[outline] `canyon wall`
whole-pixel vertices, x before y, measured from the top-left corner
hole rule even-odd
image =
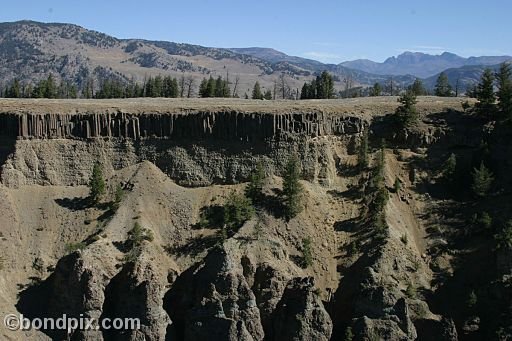
[[[0,137],[10,142],[0,150],[3,163],[1,174],[2,183],[13,188],[25,184],[56,185],[79,185],[87,183],[94,163],[100,161],[108,172],[145,160],[153,162],[177,182],[186,186],[202,186],[214,183],[235,183],[246,179],[257,162],[263,162],[268,173],[279,175],[291,154],[297,154],[302,163],[303,173],[306,179],[327,184],[336,172],[336,164],[368,123],[363,118],[348,114],[300,113],[272,114],[266,113],[224,112],[193,112],[133,114],[120,112],[112,113],[50,114],[34,113],[0,114]]]

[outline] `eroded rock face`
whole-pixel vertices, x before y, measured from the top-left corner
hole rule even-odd
[[[257,340],[263,340],[264,334],[256,299],[243,274],[238,262],[221,249],[217,249],[210,252],[202,266],[188,270],[180,276],[166,296],[165,308],[173,321],[173,330],[177,340]]]
[[[293,340],[329,340],[332,332],[332,322],[319,297],[315,294],[313,278],[297,278],[289,280],[267,264],[259,265],[254,272],[245,271],[238,256],[231,254],[223,249],[215,249],[206,258],[204,264],[188,270],[179,277],[166,296],[165,307],[174,323],[171,334],[175,340]],[[253,286],[248,285],[252,282]]]
[[[138,318],[140,321],[140,330],[126,330],[118,331],[116,330],[104,331],[103,335],[106,340],[165,340],[166,331],[171,322],[167,314],[163,308],[163,294],[167,283],[165,274],[158,270],[155,264],[143,262],[131,263],[126,264],[120,272],[110,281],[105,290],[105,300],[103,306],[102,318],[109,318],[112,320],[116,318]]]
[[[81,256],[80,252],[76,252],[63,258],[59,261],[53,274],[42,283],[36,284],[22,292],[17,307],[19,311],[29,318],[60,318],[65,314],[72,319],[82,317],[100,319],[104,297],[103,289],[106,284],[107,275],[99,269],[95,269],[88,265]],[[102,340],[101,331],[84,331],[78,330],[72,333],[71,338],[79,340]],[[66,330],[45,330],[44,332],[55,340],[65,340],[68,335]]]
[[[277,114],[224,112],[218,113],[196,112],[197,113],[137,114],[118,113],[92,114],[0,114],[0,137],[17,143],[4,150],[0,149],[0,160],[5,159],[1,172],[2,183],[10,188],[28,184],[51,185],[83,185],[87,183],[95,162],[101,161],[107,173],[146,160],[154,163],[178,183],[187,186],[203,186],[215,183],[233,183],[245,180],[257,162],[265,163],[268,173],[280,175],[290,154],[298,154],[302,164],[303,174],[306,179],[328,184],[336,173],[336,148],[344,149],[353,136],[359,134],[367,123],[357,116],[333,115],[318,113]]]
[[[314,279],[310,277],[308,278],[295,278],[289,282],[280,301],[275,310],[272,317],[272,331],[271,340],[311,340],[326,341],[330,339],[333,327],[332,322],[321,301],[314,291]]]

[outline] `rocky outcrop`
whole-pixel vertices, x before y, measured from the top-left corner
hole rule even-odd
[[[222,249],[217,249],[210,252],[201,266],[190,269],[180,275],[166,296],[165,307],[173,322],[173,332],[177,340],[242,340],[250,341],[263,340],[264,335],[259,312],[254,295],[244,276],[239,262]]]
[[[35,284],[21,292],[17,307],[20,312],[29,318],[61,318],[65,313],[68,318],[92,318],[99,320],[101,314],[104,297],[103,289],[106,283],[107,274],[99,267],[95,269],[86,263],[78,251],[63,258],[58,262],[54,273],[43,282]],[[102,340],[101,331],[97,330],[76,330],[70,335],[72,339],[89,340]],[[42,330],[54,340],[66,340],[68,336],[67,330],[57,329]]]
[[[171,334],[173,340],[277,340],[329,340],[332,332],[332,322],[320,299],[315,293],[313,278],[296,278],[289,281],[266,263],[254,272],[247,271],[248,267],[241,264],[240,257],[220,247],[210,252],[202,264],[181,274],[166,296],[165,306],[173,322]],[[278,274],[274,278],[271,274]]]
[[[272,323],[273,326],[272,331],[271,340],[292,340],[296,341],[305,340],[311,340],[326,341],[330,340],[332,329],[332,322],[321,301],[315,291],[313,278],[295,278],[289,282],[280,301],[273,314]]]
[[[157,264],[150,263],[143,261],[138,262],[125,264],[122,270],[110,281],[105,290],[105,300],[103,306],[102,318],[108,318],[112,321],[117,318],[136,318],[140,320],[140,329],[136,330],[107,330],[103,331],[104,340],[164,340],[167,329],[171,322],[167,314],[163,308],[163,293],[166,285],[165,274],[158,268]]]
[[[138,140],[151,138],[184,139],[204,139],[211,138],[221,140],[256,141],[275,137],[286,133],[301,134],[313,137],[318,136],[341,134],[351,134],[360,131],[364,123],[361,119],[354,116],[333,115],[313,112],[309,113],[272,114],[258,113],[243,113],[231,111],[227,112],[160,113],[133,114],[120,112],[111,113],[69,114],[43,114],[35,113],[13,114],[0,114],[0,135],[5,135],[27,139],[82,138],[118,137]]]

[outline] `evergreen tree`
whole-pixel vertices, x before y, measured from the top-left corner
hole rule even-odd
[[[500,249],[505,249],[512,250],[512,220],[511,220],[506,223],[506,224],[501,230],[495,237],[495,238],[497,242],[497,248]]]
[[[456,156],[453,152],[449,157],[444,163],[443,165],[442,176],[446,182],[450,183],[455,177],[457,162]]]
[[[436,84],[434,90],[435,95],[437,96],[444,97],[448,97],[452,96],[452,88],[450,84],[449,83],[447,75],[443,72],[441,72],[437,79]]]
[[[382,87],[381,87],[380,83],[376,82],[370,90],[370,96],[380,96],[382,91]]]
[[[399,122],[403,127],[407,127],[417,122],[418,120],[418,115],[415,106],[417,102],[416,96],[411,90],[407,90],[403,95],[398,98],[398,102],[402,104],[395,110],[395,114]]]
[[[272,100],[272,92],[270,90],[266,90],[263,97],[264,97],[265,100]]]
[[[249,183],[246,188],[245,192],[246,196],[256,203],[261,199],[263,191],[263,186],[265,177],[265,173],[261,161],[256,166],[256,167],[251,174],[249,178]]]
[[[206,88],[206,96],[203,97],[215,97],[216,91],[216,82],[210,75],[210,79],[209,77]]]
[[[478,101],[477,105],[481,112],[493,111],[495,104],[495,100],[496,100],[494,92],[494,76],[492,70],[488,68],[484,70],[481,79],[477,87],[477,96]]]
[[[416,96],[423,96],[426,94],[426,90],[423,85],[422,81],[418,78],[416,78],[416,79],[412,85],[410,91]]]
[[[322,99],[329,99],[333,98],[334,92],[334,84],[332,76],[326,71],[323,71],[319,77],[317,77],[317,98]]]
[[[21,93],[21,88],[19,80],[16,78],[15,78],[10,87],[6,92],[6,97],[11,98],[21,98],[22,92]]]
[[[213,97],[223,97],[223,90],[224,84],[221,76],[218,76],[215,82],[215,89],[214,93],[215,93]]]
[[[474,168],[472,175],[473,179],[473,183],[471,188],[476,196],[481,198],[486,196],[489,192],[491,188],[494,178],[492,172],[485,166],[482,161],[479,168]]]
[[[243,195],[232,192],[229,196],[227,201],[224,207],[224,224],[227,231],[231,234],[236,233],[241,226],[248,220],[252,218],[254,214],[254,208],[250,199]]]
[[[199,96],[204,98],[207,97],[208,97],[208,89],[207,91],[208,84],[208,80],[205,78],[204,77],[200,84],[199,89]]]
[[[512,72],[510,63],[502,63],[499,70],[496,74],[497,84],[498,89],[497,93],[498,105],[499,110],[508,118],[512,118]]]
[[[301,204],[302,205],[301,199],[303,188],[299,181],[301,174],[299,166],[299,162],[297,157],[291,157],[288,161],[286,166],[284,175],[283,180],[283,184],[284,210],[285,216],[288,220],[294,217],[302,210]]]
[[[90,197],[93,203],[98,204],[102,197],[105,193],[106,187],[105,181],[103,175],[103,171],[102,167],[100,163],[96,163],[93,168],[93,171],[89,183]]]
[[[46,98],[51,98],[49,99],[57,98],[57,87],[54,79],[52,74],[50,73],[46,81],[46,90],[44,96]]]
[[[257,80],[253,88],[252,93],[252,99],[261,99],[263,98],[263,94],[262,96],[260,85],[258,81]]]

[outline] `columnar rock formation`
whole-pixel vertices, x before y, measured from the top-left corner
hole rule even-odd
[[[335,134],[355,133],[361,129],[362,120],[358,118],[318,113],[295,113],[281,114],[259,113],[242,113],[234,111],[224,112],[161,113],[132,114],[120,112],[112,113],[50,114],[31,113],[15,114],[4,114],[0,116],[0,134],[22,138],[50,139],[59,138],[82,138],[117,137],[135,139],[162,138],[176,139],[189,138],[196,139],[213,138],[223,140],[231,140],[252,141],[274,137],[283,133],[295,133],[304,134],[311,137]]]

